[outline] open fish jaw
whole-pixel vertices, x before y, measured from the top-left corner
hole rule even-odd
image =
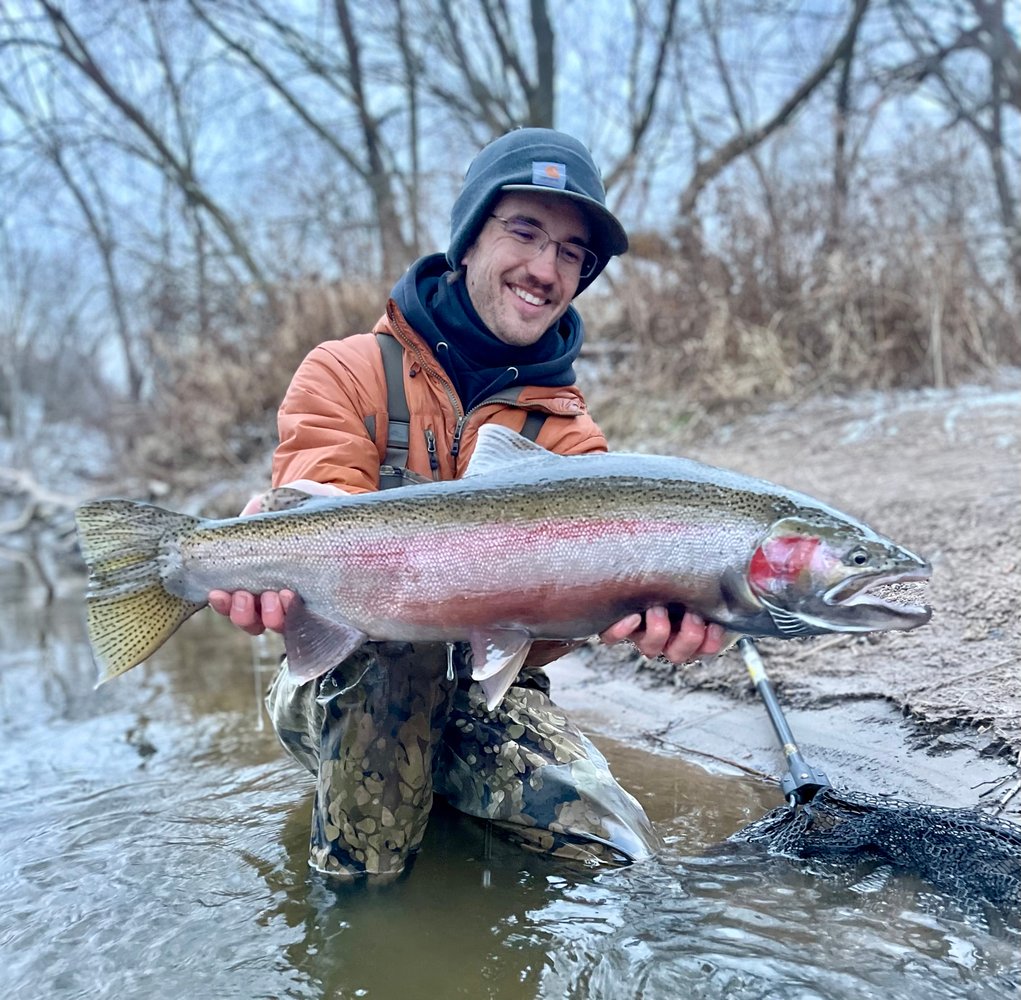
[[[915,601],[925,589],[922,585],[930,579],[931,571],[927,564],[905,570],[874,575],[857,576],[836,585],[826,592],[823,599],[830,606],[847,608],[862,607],[884,611],[906,618],[917,618],[920,624],[931,618],[931,606]]]

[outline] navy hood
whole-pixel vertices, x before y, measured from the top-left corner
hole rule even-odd
[[[391,294],[402,314],[412,327],[429,345],[437,359],[451,379],[466,411],[495,393],[512,386],[569,386],[575,383],[574,362],[580,352],[584,338],[583,321],[573,306],[535,344],[523,347],[506,344],[491,333],[478,315],[469,297],[462,271],[451,271],[443,254],[438,253],[421,258],[399,279]]]

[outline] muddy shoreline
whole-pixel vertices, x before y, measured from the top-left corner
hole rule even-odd
[[[933,606],[932,622],[912,632],[761,642],[760,648],[796,736],[811,763],[826,769],[835,784],[943,805],[980,807],[1021,819],[1021,372],[1010,369],[990,385],[895,393],[872,393],[776,406],[714,430],[694,444],[649,430],[642,450],[686,455],[801,489],[857,516],[932,561],[933,577],[924,599]],[[716,766],[778,776],[783,764],[772,729],[736,652],[683,668],[640,658],[633,651],[590,647],[550,668],[558,702],[593,730]]]

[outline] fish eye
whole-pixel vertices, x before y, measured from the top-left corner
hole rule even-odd
[[[853,549],[848,555],[845,560],[849,565],[860,567],[868,565],[870,561],[870,555],[867,549],[860,546]]]

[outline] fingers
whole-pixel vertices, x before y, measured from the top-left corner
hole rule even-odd
[[[645,614],[645,627],[644,632],[640,632],[632,636],[632,640],[640,651],[649,658],[655,658],[664,654],[668,645],[672,645],[671,640],[672,627],[668,611],[665,607],[656,606],[648,609]]]
[[[233,624],[253,636],[262,634],[265,630],[260,611],[260,600],[252,593],[245,591],[236,591],[232,595],[229,617]],[[262,595],[263,599],[269,595]]]
[[[722,629],[717,625],[707,625],[700,615],[686,611],[679,626],[667,641],[660,655],[674,663],[684,663],[700,656],[718,652],[722,643]]]
[[[229,616],[232,596],[230,592],[219,590],[214,590],[209,592],[208,597],[209,606],[217,613],[224,616]]]
[[[667,609],[659,605],[646,610],[642,629],[642,616],[634,614],[616,623],[599,636],[604,643],[611,644],[627,639],[633,643],[642,654],[650,658],[663,657],[677,664],[684,663],[700,656],[713,655],[719,652],[723,645],[724,629],[716,623],[708,624],[695,612],[685,612],[678,626],[673,626]]]
[[[250,635],[258,636],[268,629],[282,633],[286,613],[295,597],[292,591],[267,591],[258,596],[243,590],[231,592],[215,590],[208,594],[209,605],[219,614],[229,617],[232,623]]]
[[[283,632],[286,614],[296,596],[290,590],[282,590],[278,592],[268,591],[261,595],[261,616],[263,625],[268,629],[277,632]]]
[[[600,634],[601,641],[609,646],[630,637],[641,624],[643,617],[639,614],[633,614],[618,622]]]
[[[726,632],[724,627],[716,623],[712,623],[707,626],[704,640],[702,645],[697,651],[696,655],[716,655],[722,650],[724,643]]]

